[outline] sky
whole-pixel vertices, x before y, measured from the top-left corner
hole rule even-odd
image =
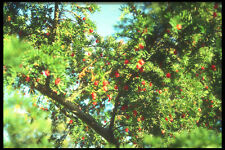
[[[113,25],[115,25],[119,20],[120,14],[121,16],[121,11],[119,10],[120,6],[124,3],[112,3],[107,2],[103,3],[97,3],[98,6],[99,4],[101,11],[99,12],[97,12],[90,16],[90,19],[96,23],[97,29],[97,33],[104,37],[112,34],[116,32],[115,31]]]

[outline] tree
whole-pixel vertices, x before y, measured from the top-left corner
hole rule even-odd
[[[32,45],[31,49],[21,54],[20,67],[11,64],[4,58],[4,85],[20,88],[24,85],[29,87],[33,95],[40,94],[48,97],[53,129],[59,123],[68,124],[69,132],[64,132],[58,139],[56,130],[52,130],[51,140],[55,141],[57,147],[61,147],[63,141],[69,133],[80,147],[88,147],[92,146],[101,147],[108,142],[118,147],[131,141],[136,147],[143,147],[143,133],[151,134],[155,136],[174,137],[173,133],[202,126],[217,130],[216,122],[221,119],[221,62],[222,58],[221,37],[221,5],[212,3],[143,3],[144,7],[140,7],[138,3],[128,3],[122,7],[121,23],[117,25],[118,34],[103,39],[95,31],[96,27],[92,21],[88,18],[88,14],[99,10],[98,6],[90,3],[85,6],[79,6],[75,4],[57,3],[5,3],[4,8],[4,43],[8,40],[10,35],[14,33],[19,34],[19,38]],[[126,39],[126,43],[117,41],[118,37]],[[15,13],[16,18],[10,19]],[[113,106],[107,110],[109,104]],[[20,15],[18,10],[23,11]],[[68,18],[69,14],[73,17]],[[13,11],[9,11],[10,7]]]

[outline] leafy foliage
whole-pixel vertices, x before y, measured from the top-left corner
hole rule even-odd
[[[87,16],[99,10],[97,5],[88,3],[84,6],[57,2],[53,3],[4,3],[4,46],[4,73],[4,85],[15,88],[29,87],[32,96],[42,95],[47,97],[49,109],[51,116],[52,133],[50,141],[54,141],[56,147],[63,147],[63,142],[69,134],[77,147],[103,147],[108,143],[113,144],[117,147],[131,143],[136,147],[144,147],[143,133],[167,138],[186,130],[195,129],[202,126],[219,131],[220,127],[215,125],[221,119],[222,83],[221,77],[222,69],[221,25],[222,21],[221,10],[221,4],[200,2],[196,3],[144,3],[142,8],[139,3],[128,3],[121,8],[122,12],[121,21],[116,27],[119,32],[114,36],[102,37],[97,34],[95,25]],[[20,58],[20,64],[13,61],[17,54]],[[26,43],[31,46],[20,44],[15,35],[16,33],[22,43]],[[67,125],[61,131],[57,127],[61,124]],[[166,146],[183,147],[174,143]],[[123,38],[127,41],[117,42],[119,38]],[[37,104],[42,104],[43,100],[37,100]],[[19,51],[13,54],[17,46]],[[200,146],[207,146],[207,142]],[[161,141],[160,137],[155,141]],[[185,143],[187,147],[191,146]],[[12,39],[10,35],[14,35]]]

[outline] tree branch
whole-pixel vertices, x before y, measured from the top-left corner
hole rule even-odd
[[[42,93],[42,94],[47,96],[51,98],[59,103],[68,109],[73,113],[80,119],[84,122],[90,127],[94,130],[100,135],[105,138],[108,142],[113,144],[117,146],[119,146],[119,142],[118,141],[114,136],[110,130],[106,128],[104,128],[90,115],[81,111],[77,105],[69,101],[66,101],[65,97],[58,95],[55,93],[48,87],[38,83],[38,84],[35,88]]]

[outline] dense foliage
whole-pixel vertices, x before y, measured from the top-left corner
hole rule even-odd
[[[221,4],[209,2],[184,3],[143,3],[143,7],[138,3],[129,3],[122,6],[121,22],[116,25],[118,31],[116,35],[103,38],[96,33],[96,26],[88,17],[90,13],[98,11],[99,7],[92,3],[85,6],[79,6],[73,3],[4,3],[4,87],[12,87],[16,89],[23,89],[28,86],[30,93],[33,97],[42,96],[49,100],[45,104],[40,98],[33,102],[35,106],[46,107],[51,119],[51,132],[50,141],[55,143],[55,147],[63,147],[63,141],[69,136],[69,141],[80,147],[104,147],[108,142],[117,146],[130,143],[137,147],[146,147],[145,134],[166,139],[169,144],[163,147],[191,147],[191,145],[180,145],[173,139],[189,130],[203,127],[213,130],[210,134],[215,134],[221,129],[217,122],[222,120],[221,114],[222,72],[222,48],[221,41],[222,37],[221,28],[222,23]],[[202,145],[194,144],[193,147],[207,147],[207,143]],[[62,123],[64,131],[58,130]],[[213,143],[210,147],[221,147]],[[29,118],[35,120],[37,115]],[[32,115],[32,110],[27,113]],[[13,59],[16,55],[19,59]]]

